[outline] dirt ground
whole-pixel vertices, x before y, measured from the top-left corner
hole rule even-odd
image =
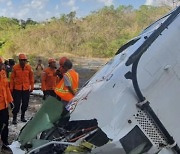
[[[80,79],[80,87],[82,87],[90,78],[91,77],[97,72],[97,70],[107,62],[107,60],[101,59],[85,59],[81,58],[83,59],[73,60],[74,67],[77,71],[79,73]],[[25,116],[27,120],[30,120],[39,109],[41,107],[42,101],[42,97],[37,96],[33,95],[31,95],[30,98],[29,106]],[[15,140],[16,140],[21,129],[25,124],[26,123],[21,122],[20,120],[20,116],[19,114],[17,119],[18,121],[17,125],[12,125],[12,115],[10,110],[9,130],[9,142],[11,143]]]

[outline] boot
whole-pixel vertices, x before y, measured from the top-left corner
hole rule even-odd
[[[27,120],[25,119],[25,115],[24,111],[21,115],[21,121],[23,122],[27,122]]]
[[[17,123],[17,114],[13,114],[13,119],[12,124],[16,125]]]

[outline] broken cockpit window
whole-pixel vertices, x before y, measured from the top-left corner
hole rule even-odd
[[[55,152],[59,153],[66,152],[87,152],[91,151],[94,147],[99,147],[107,143],[109,139],[105,133],[98,127],[97,119],[83,120],[69,121],[70,116],[68,112],[64,115],[62,114],[64,110],[62,103],[55,98],[50,96],[46,100],[43,104],[41,108],[38,112],[27,124],[21,131],[20,136],[19,134],[18,140],[21,144],[21,149],[25,150],[30,153],[46,154]]]
[[[90,151],[96,147],[104,146],[103,145],[107,143],[108,143],[109,139],[106,135],[97,125],[97,121],[96,119],[88,120],[68,121],[67,120],[59,121],[60,122],[56,124],[56,126],[43,132],[42,133],[39,139],[33,140],[32,145],[34,146],[29,149],[28,150],[30,154],[32,153],[35,154],[35,153],[42,154],[47,154],[56,152],[57,153],[69,153],[73,152],[80,153],[85,153],[92,152]],[[44,143],[44,146],[42,143],[39,147],[35,145],[45,142]],[[44,141],[49,141],[47,142]]]
[[[141,130],[138,126],[135,126],[127,135],[120,139],[120,141],[123,147],[127,154],[137,154],[146,152],[152,147],[152,143],[149,140]]]

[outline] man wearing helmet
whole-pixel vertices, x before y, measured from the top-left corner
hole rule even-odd
[[[76,93],[78,89],[79,83],[79,74],[71,67],[73,66],[72,62],[68,59],[64,57],[62,58],[61,58],[59,62],[60,66],[59,70],[61,71],[55,73],[57,73],[57,74],[61,79],[59,83],[57,85],[55,89],[55,93],[64,104],[65,105],[73,98]]]
[[[55,96],[57,95],[54,93],[54,89],[58,81],[58,76],[56,74],[56,63],[55,59],[51,58],[48,61],[48,65],[49,63],[48,67],[43,70],[41,80],[41,88],[43,92],[44,96],[43,99],[45,100],[48,95]]]
[[[25,54],[19,54],[19,64],[17,64],[13,66],[13,70],[10,79],[10,89],[13,94],[14,103],[13,116],[13,124],[17,124],[17,115],[21,106],[21,120],[22,122],[26,122],[27,121],[25,118],[25,113],[28,107],[29,101],[30,92],[32,92],[34,88],[34,74],[32,69],[30,65],[28,64],[27,63],[27,58]]]

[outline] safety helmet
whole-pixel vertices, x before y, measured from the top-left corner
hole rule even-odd
[[[48,62],[49,64],[53,62],[56,62],[55,59],[51,58],[49,58]]]
[[[61,57],[63,58],[60,58],[59,63],[60,66],[64,65],[64,62],[69,58],[65,57]]]
[[[3,59],[4,58],[0,57],[0,63],[3,63]]]
[[[19,54],[19,60],[27,60],[27,58],[25,54]]]

